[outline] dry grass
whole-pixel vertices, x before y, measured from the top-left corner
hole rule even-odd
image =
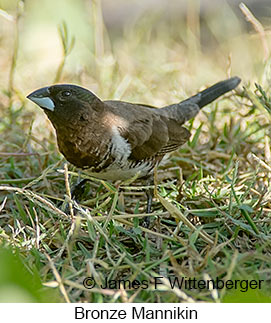
[[[25,95],[42,83],[48,84],[51,80],[30,69],[31,63],[28,58],[17,67],[17,55],[20,51],[20,39],[26,13],[20,8],[10,16],[2,14],[1,19],[11,18],[9,27],[1,35],[0,52],[7,54],[1,80],[0,127],[1,134],[0,147],[0,240],[3,246],[16,249],[27,272],[35,273],[47,289],[55,288],[59,301],[74,302],[152,302],[209,301],[213,302],[240,301],[266,301],[271,277],[270,236],[271,225],[270,174],[270,120],[271,98],[268,92],[271,82],[268,42],[271,36],[263,27],[249,34],[228,7],[227,24],[231,20],[231,26],[222,31],[226,18],[218,14],[207,18],[203,25],[211,30],[216,46],[211,42],[210,48],[199,41],[199,33],[204,33],[193,19],[173,23],[160,21],[159,15],[145,15],[118,34],[105,30],[98,5],[93,8],[93,49],[89,64],[78,70],[64,70],[74,43],[66,25],[61,26],[63,55],[51,76],[57,81],[83,84],[105,99],[119,99],[161,106],[179,101],[205,86],[231,75],[240,75],[243,79],[242,87],[205,108],[196,119],[186,124],[193,134],[190,141],[178,151],[172,154],[157,171],[155,203],[152,214],[145,214],[145,185],[138,181],[117,188],[111,183],[90,179],[84,201],[79,205],[70,200],[70,188],[85,174],[80,174],[63,160],[57,149],[53,132],[43,114],[25,101]],[[251,290],[247,292],[220,290],[171,289],[166,279],[161,279],[155,293],[153,283],[155,276],[168,277],[189,277],[199,279],[264,279],[264,290]],[[150,282],[148,289],[130,289],[122,287],[114,289],[100,289],[99,284],[104,284],[105,278],[119,280],[146,280]],[[96,287],[88,290],[83,287],[83,279],[92,276],[96,282]],[[147,229],[141,225],[143,216],[150,216],[151,226]],[[15,37],[15,45],[8,39]],[[262,86],[254,87],[255,81]],[[43,301],[33,296],[33,300]],[[23,72],[18,76],[18,69]]]

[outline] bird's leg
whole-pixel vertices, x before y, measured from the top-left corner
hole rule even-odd
[[[72,190],[71,195],[72,199],[78,202],[79,202],[84,194],[86,186],[86,184],[88,181],[88,179],[84,179],[77,183]]]
[[[80,202],[80,201],[84,195],[85,190],[88,179],[83,179],[74,186],[71,190],[71,199],[77,201],[75,202]],[[63,207],[63,202],[61,201],[60,200],[57,204],[58,207],[61,207],[61,204]],[[68,212],[68,205],[66,205],[65,210],[65,212]],[[64,205],[66,204],[64,200]]]
[[[151,213],[152,207],[152,203],[154,190],[152,188],[148,188],[146,191],[147,199],[147,204],[146,213]]]
[[[146,213],[151,213],[152,202],[154,194],[154,189],[150,187],[146,189],[147,203]],[[151,186],[154,185],[154,175],[152,174],[145,177],[145,178],[147,186]]]
[[[150,188],[150,187],[146,189],[147,202],[146,213],[151,213],[152,209],[152,204],[154,192],[153,188]],[[148,186],[153,185],[154,177],[153,179],[153,175],[154,174],[150,175],[146,178],[146,183]],[[142,225],[145,227],[149,227],[150,223],[150,217],[148,216],[146,216]]]

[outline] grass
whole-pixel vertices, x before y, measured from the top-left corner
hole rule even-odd
[[[39,86],[42,77],[32,69],[29,85],[21,81],[29,72],[18,78],[18,56],[20,52],[20,41],[26,12],[21,6],[10,15],[5,12],[5,18],[11,17],[13,27],[1,36],[0,48],[8,54],[10,64],[3,72],[7,79],[1,79],[0,132],[0,239],[5,255],[0,258],[0,268],[24,270],[36,282],[30,290],[22,283],[23,279],[12,274],[0,281],[0,291],[5,284],[15,285],[23,291],[21,301],[98,302],[265,302],[270,302],[271,259],[270,254],[271,207],[270,202],[270,118],[271,98],[268,92],[270,85],[270,68],[268,43],[270,36],[264,27],[242,7],[255,32],[249,32],[227,6],[232,25],[224,33],[220,31],[225,21],[219,14],[207,17],[202,23],[213,37],[204,45],[199,39],[203,32],[197,22],[197,7],[190,7],[190,20],[172,23],[160,19],[159,13],[144,16],[118,33],[110,32],[103,24],[99,0],[92,9],[93,19],[93,50],[88,64],[79,72],[70,70],[67,66],[72,48],[77,45],[66,24],[59,28],[63,54],[51,78],[61,82],[80,83],[93,90],[103,99],[119,99],[161,106],[182,100],[206,85],[235,74],[243,78],[242,86],[207,107],[193,120],[186,125],[193,133],[189,142],[171,155],[156,171],[155,198],[152,214],[145,214],[145,183],[139,180],[117,187],[110,183],[91,178],[85,198],[79,205],[70,199],[70,189],[83,175],[66,163],[58,151],[52,129],[43,114],[26,101],[25,94]],[[207,279],[261,279],[265,282],[261,290],[249,289],[246,293],[239,290],[190,289],[170,288],[168,277]],[[99,287],[106,279],[123,280],[121,285],[112,289]],[[127,288],[128,281],[150,282],[147,289]],[[93,277],[97,285],[92,289],[86,289],[82,282],[88,277]],[[146,216],[150,217],[150,228],[142,227],[142,219]],[[3,45],[16,29],[14,44]],[[16,249],[16,261],[7,260]],[[30,63],[21,59],[19,68]],[[156,290],[154,285],[155,277],[160,277]],[[239,31],[232,38],[232,27]],[[37,296],[36,289],[45,294],[41,297]],[[17,300],[15,291],[10,300]],[[51,83],[48,78],[43,83]]]

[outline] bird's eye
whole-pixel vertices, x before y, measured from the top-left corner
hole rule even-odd
[[[72,93],[70,92],[72,91],[67,90],[65,92],[64,90],[61,94],[61,96],[65,98],[70,97]]]
[[[57,96],[59,100],[59,101],[64,102],[69,99],[72,95],[72,91],[70,90],[65,90],[60,92],[59,92],[58,96]]]

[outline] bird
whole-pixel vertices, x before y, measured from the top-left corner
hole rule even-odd
[[[183,101],[158,108],[144,104],[138,104],[115,100],[109,100],[103,101],[86,88],[72,84],[56,84],[40,88],[29,94],[27,98],[43,109],[55,129],[59,150],[70,163],[93,177],[108,181],[126,180],[136,177],[148,178],[152,176],[154,168],[159,164],[166,154],[176,150],[189,140],[191,134],[183,125],[187,121],[195,117],[201,109],[222,95],[236,88],[242,80],[236,76],[217,83]],[[148,196],[147,212],[150,212],[152,197]]]

